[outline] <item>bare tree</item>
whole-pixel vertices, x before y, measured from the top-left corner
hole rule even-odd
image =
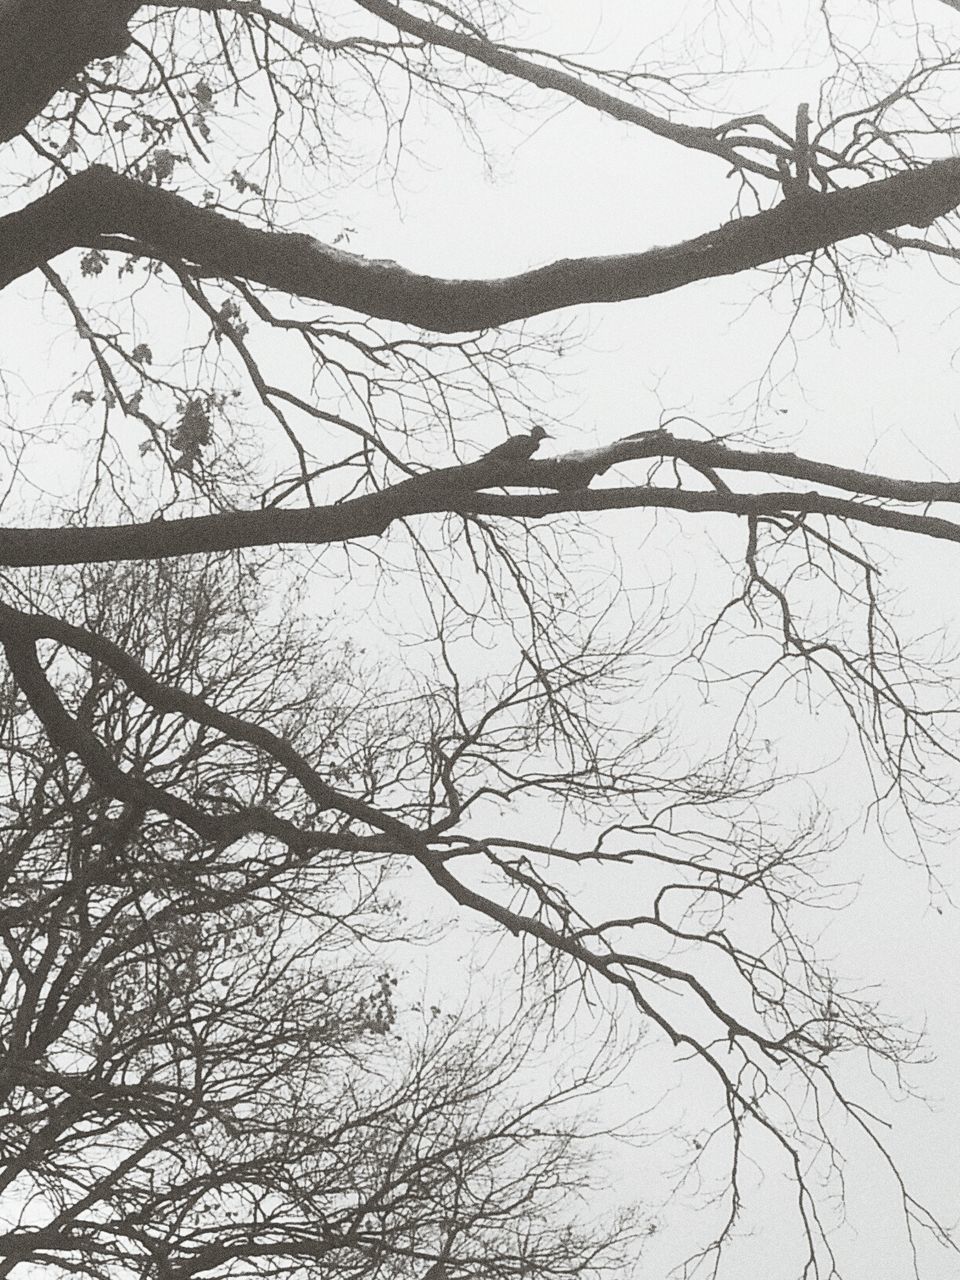
[[[774,648],[737,672],[746,707],[793,681],[847,716],[875,779],[876,798],[893,796],[922,841],[947,823],[957,706],[943,673],[904,651],[878,586],[878,550],[907,537],[960,542],[960,481],[906,479],[673,423],[629,423],[620,437],[590,449],[537,457],[535,447],[551,427],[549,376],[567,338],[524,320],[587,303],[616,303],[767,265],[801,305],[829,285],[846,306],[863,255],[933,257],[948,269],[960,202],[955,118],[942,106],[957,56],[937,30],[912,22],[892,60],[882,41],[901,38],[878,19],[876,55],[830,4],[810,16],[825,55],[818,104],[799,103],[787,119],[709,107],[725,70],[704,38],[686,64],[663,55],[621,70],[531,46],[509,7],[346,1],[332,12],[306,1],[183,0],[165,5],[76,0],[68,21],[49,0],[8,0],[0,6],[0,136],[8,141],[0,278],[6,291],[36,272],[87,353],[89,368],[70,387],[77,468],[63,467],[63,425],[11,417],[1,560],[9,571],[84,566],[83,591],[66,599],[10,573],[0,629],[12,683],[7,724],[22,736],[23,698],[41,731],[30,744],[11,735],[12,795],[38,794],[11,825],[12,849],[46,848],[59,870],[26,871],[12,909],[29,936],[10,942],[10,978],[33,1000],[32,959],[90,976],[65,985],[94,1056],[101,1022],[141,1061],[141,1035],[167,1089],[180,1046],[219,1039],[224,1005],[204,1013],[211,983],[225,981],[249,1044],[262,1018],[265,1059],[250,1068],[257,1094],[350,1051],[365,1025],[361,991],[351,986],[317,1050],[299,1041],[331,997],[302,957],[289,1000],[299,1011],[290,1074],[280,1072],[288,993],[260,951],[282,959],[288,911],[310,922],[305,938],[332,911],[338,928],[360,908],[339,900],[348,870],[372,910],[396,864],[411,866],[468,919],[491,924],[514,942],[533,1006],[547,996],[560,1017],[575,992],[654,1028],[718,1104],[714,1133],[691,1162],[706,1171],[721,1147],[727,1175],[717,1228],[690,1265],[715,1269],[739,1218],[753,1144],[793,1181],[792,1212],[804,1246],[787,1262],[799,1275],[835,1276],[829,1193],[853,1128],[896,1185],[910,1239],[919,1225],[951,1248],[946,1232],[899,1178],[883,1134],[836,1067],[845,1051],[897,1071],[916,1048],[871,1003],[848,993],[798,925],[797,906],[817,899],[832,838],[824,814],[786,812],[780,783],[741,710],[720,749],[671,746],[668,720],[628,704],[653,657],[655,625],[640,628],[616,589],[605,595],[587,561],[613,512],[672,511],[697,521],[718,514],[739,522],[729,593],[687,656],[732,674],[731,637],[761,632]],[[348,251],[343,221],[329,243],[310,231],[322,219],[350,217],[315,192],[382,144],[386,168],[397,138],[450,117],[483,149],[488,107],[502,119],[537,94],[654,135],[734,181],[731,217],[697,236],[609,257],[580,257],[490,279],[442,279]],[[409,1224],[371,1227],[320,1204],[303,1254],[293,1247],[290,1190],[256,1180],[277,1159],[278,1121],[262,1140],[242,1089],[235,1116],[215,1095],[216,1167],[252,1160],[214,1223],[195,1224],[216,1189],[161,1099],[112,1206],[115,1165],[103,1165],[90,1192],[61,1152],[81,1132],[27,1124],[40,1105],[25,1093],[17,1174],[41,1179],[54,1217],[10,1233],[8,1258],[84,1257],[83,1267],[227,1275],[236,1260],[271,1265],[557,1273],[586,1266],[581,1238],[547,1234],[504,1254],[412,1244]],[[404,676],[373,696],[358,669],[334,695],[289,699],[290,682],[274,678],[286,651],[261,639],[278,614],[271,586],[296,574],[393,593],[396,625],[422,643]],[[225,556],[261,586],[225,636],[174,568],[188,555],[222,570]],[[388,1155],[357,1121],[350,1158],[392,1187]],[[237,674],[201,680],[180,653],[207,638]],[[180,1159],[198,1181],[183,1204],[142,1172]],[[415,1131],[423,1066],[405,1074],[391,1112]],[[478,1193],[454,1175],[429,1193],[448,1216]],[[153,584],[137,613],[116,614],[116,583]],[[81,475],[41,509],[31,487],[40,475]],[[118,578],[92,566],[157,561],[156,577]],[[91,1151],[113,1130],[114,1104],[97,1101]],[[553,1173],[518,1174],[516,1205]],[[320,1159],[300,1126],[292,1162]],[[113,961],[114,913],[133,932]],[[261,1215],[276,1214],[287,1235],[275,1247]],[[376,1097],[357,1097],[357,1116],[380,1115]],[[710,21],[760,22],[717,6]],[[420,1175],[405,1172],[403,1218]],[[74,932],[61,958],[61,911]],[[203,1053],[192,1046],[189,1063],[202,1074]]]
[[[258,1273],[421,1276],[440,1259],[450,1275],[573,1275],[608,1268],[635,1230],[615,1223],[571,1229],[569,1190],[583,1191],[586,1149],[570,1120],[570,1102],[582,1092],[574,1074],[533,1096],[514,1077],[538,1038],[524,1019],[504,1028],[475,1025],[437,1007],[415,1018],[392,973],[365,959],[400,927],[382,894],[383,864],[347,831],[290,839],[205,840],[152,806],[117,800],[39,730],[9,679],[4,692],[3,958],[0,1021],[3,1046],[3,1275],[25,1263],[53,1275],[185,1277],[252,1268]],[[233,598],[241,584],[224,567],[199,571],[138,568],[89,574],[58,593],[61,608],[76,604],[122,639],[127,653],[204,692],[210,708],[226,700],[296,733],[316,734],[318,713],[348,718],[348,688],[335,692],[344,653],[316,658],[322,638],[285,629],[251,653],[250,634]],[[285,783],[267,761],[228,750],[220,734],[189,730],[139,699],[96,659],[80,665],[62,649],[50,662],[82,733],[116,744],[143,785],[266,803]],[[348,774],[350,728],[340,726],[342,770]]]

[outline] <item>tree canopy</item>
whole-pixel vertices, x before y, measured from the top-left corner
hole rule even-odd
[[[833,957],[817,912],[848,905],[866,830],[872,876],[908,862],[942,912],[951,878],[937,860],[956,826],[958,701],[951,638],[914,624],[888,581],[918,553],[952,573],[960,484],[954,455],[904,454],[835,423],[829,446],[779,422],[772,384],[808,400],[803,335],[821,325],[839,347],[882,323],[884,287],[948,299],[960,250],[956,5],[839,7],[611,6],[590,33],[577,6],[236,0],[0,0],[0,310],[4,322],[0,638],[5,657],[0,1016],[4,1102],[0,1271],[118,1277],[383,1275],[403,1280],[652,1273],[682,1261],[687,1276],[738,1274],[750,1232],[776,1234],[774,1278],[873,1275],[886,1247],[849,1239],[879,1219],[856,1206],[871,1184],[894,1204],[904,1267],[955,1266],[956,1242],[901,1168],[873,1077],[896,1088],[921,1046]],[[749,367],[755,395],[699,413],[639,408],[611,432],[574,408],[605,392],[590,347],[609,315],[688,294],[741,360],[752,322],[723,308],[764,307],[771,345]],[[572,225],[594,251],[562,257],[548,225],[533,258],[486,242],[464,188],[469,167],[521,171],[559,118]],[[596,253],[587,197],[588,130],[625,187],[634,144],[651,196],[628,219],[633,242]],[[454,201],[448,234],[408,263],[377,256],[422,181]],[[676,1187],[698,1212],[671,1236],[663,1207]],[[674,1127],[660,1159],[622,1146]],[[634,1059],[665,1086],[638,1097]],[[690,340],[676,334],[676,365],[694,366]],[[654,245],[657,208],[677,238]],[[852,368],[858,405],[875,392]]]

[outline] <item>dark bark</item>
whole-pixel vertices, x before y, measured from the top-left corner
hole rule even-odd
[[[16,136],[89,61],[121,54],[131,39],[126,24],[139,6],[139,0],[0,0],[0,143]]]
[[[878,505],[876,499],[918,504],[960,501],[960,483],[897,479],[804,459],[793,453],[753,453],[716,443],[674,438],[668,432],[651,432],[594,450],[541,461],[505,464],[486,459],[464,466],[439,469],[398,483],[386,490],[326,506],[230,512],[176,520],[101,527],[0,528],[0,564],[13,567],[159,559],[278,544],[321,544],[382,535],[395,520],[426,514],[492,515],[537,521],[564,512],[657,508],[739,516],[824,515],[960,543],[960,524],[928,513]],[[762,472],[844,491],[840,496],[815,490],[742,493],[647,486],[588,489],[591,479],[617,464],[656,457],[674,457],[699,470]],[[557,489],[555,493],[506,493],[487,490],[506,487]]]
[[[215,816],[119,767],[103,744],[65,709],[40,663],[35,649],[40,639],[51,638],[108,666],[149,705],[162,712],[173,713],[260,748],[285,767],[320,808],[332,808],[395,839],[400,847],[412,838],[411,829],[377,809],[329,785],[289,744],[265,727],[214,708],[203,699],[157,681],[120,646],[105,638],[46,614],[29,614],[0,603],[0,641],[13,675],[51,739],[62,751],[79,757],[93,780],[107,793],[142,810],[162,811],[212,842],[228,843],[256,831],[297,847],[356,847],[352,837],[338,834],[331,844],[329,833],[305,833],[266,810],[258,809],[231,817]]]
[[[73,247],[122,249],[188,264],[201,274],[245,279],[287,293],[439,332],[462,332],[487,328],[583,303],[613,302],[655,295],[703,279],[738,273],[760,265],[811,252],[855,236],[878,233],[906,225],[926,225],[960,205],[960,160],[950,159],[826,196],[810,193],[752,217],[737,219],[692,240],[631,254],[562,260],[508,278],[449,280],[413,273],[392,262],[368,260],[322,244],[308,235],[257,230],[212,210],[198,208],[178,195],[122,177],[99,165],[83,172],[21,210],[0,219],[0,288]]]

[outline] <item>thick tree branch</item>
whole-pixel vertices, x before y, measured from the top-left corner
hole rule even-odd
[[[375,493],[326,506],[230,512],[170,521],[82,528],[0,528],[0,564],[15,567],[158,559],[280,544],[321,544],[382,535],[394,520],[428,514],[492,515],[538,521],[558,513],[636,509],[661,509],[742,516],[823,515],[960,543],[960,523],[920,512],[873,504],[869,498],[917,504],[960,501],[960,482],[904,480],[822,463],[790,453],[753,453],[716,443],[677,438],[664,431],[651,431],[603,447],[554,459],[505,464],[488,460],[427,472]],[[640,485],[590,489],[590,480],[615,465],[654,457],[673,457],[702,469],[760,472],[845,490],[840,496],[814,489],[798,492],[780,490],[743,493]],[[487,492],[514,486],[558,490],[554,493]]]
[[[136,0],[0,0],[0,142],[12,139],[91,59],[111,57],[123,52],[130,42],[127,22],[141,4]]]
[[[370,260],[327,246],[305,234],[279,233],[250,227],[212,210],[198,208],[179,195],[120,176],[99,165],[79,174],[24,208],[0,219],[0,288],[75,246],[124,250],[187,263],[201,274],[244,279],[287,293],[439,332],[463,332],[495,326],[574,305],[646,297],[678,288],[697,280],[732,274],[795,255],[810,253],[850,237],[886,231],[907,224],[924,226],[960,204],[960,160],[950,159],[847,190],[822,195],[810,192],[753,217],[740,218],[692,240],[631,254],[563,260],[510,277],[490,280],[437,278],[410,272],[393,262]]]

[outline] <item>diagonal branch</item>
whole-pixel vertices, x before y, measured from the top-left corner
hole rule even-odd
[[[502,893],[477,890],[453,872],[450,862],[461,854],[484,852],[485,842],[460,837],[438,849],[427,831],[330,788],[314,767],[289,744],[260,726],[221,711],[196,696],[153,678],[136,660],[106,638],[53,617],[0,607],[0,636],[17,679],[35,711],[60,749],[77,755],[107,792],[171,815],[215,843],[237,837],[217,829],[215,816],[203,813],[204,829],[195,822],[198,811],[166,790],[151,788],[131,793],[130,786],[146,786],[118,770],[109,753],[91,734],[81,739],[63,718],[70,719],[37,661],[36,644],[48,638],[108,664],[138,696],[157,710],[174,712],[255,745],[289,768],[307,793],[376,828],[387,839],[384,845],[356,836],[357,847],[404,853],[416,861],[441,891],[466,910],[493,922],[514,936],[528,939],[556,957],[572,963],[582,975],[623,993],[675,1047],[694,1056],[709,1070],[725,1101],[729,1120],[737,1136],[748,1121],[758,1125],[787,1155],[803,1189],[796,1146],[777,1116],[781,1095],[775,1087],[755,1089],[755,1072],[771,1081],[785,1072],[799,1072],[809,1086],[833,1090],[834,1083],[809,1024],[768,1029],[761,1008],[740,1015],[708,987],[695,971],[638,950],[622,950],[609,935],[627,924],[642,925],[645,919],[611,920],[593,927],[577,912],[569,911],[548,880],[530,881],[536,899],[531,910],[502,899]],[[52,1237],[14,1232],[3,1240],[10,1263],[53,1245]],[[202,1267],[170,1268],[170,1275],[187,1275],[224,1256],[201,1251]],[[692,1028],[707,1015],[718,1032],[709,1041]],[[274,827],[251,827],[281,841],[287,837],[277,816]],[[350,832],[333,832],[327,837],[333,847],[349,848]],[[678,997],[690,1003],[689,1019],[670,1012]],[[73,1235],[57,1233],[55,1248],[72,1248]],[[504,871],[503,861],[491,856],[490,866]],[[767,1106],[763,1094],[772,1093],[774,1104]],[[550,917],[559,908],[561,919]]]
[[[306,235],[253,228],[213,210],[198,208],[183,197],[94,166],[23,208],[0,219],[0,288],[71,248],[86,247],[123,251],[186,263],[201,274],[254,281],[280,291],[438,332],[462,332],[495,326],[575,305],[653,296],[699,280],[736,273],[794,255],[810,253],[851,237],[888,231],[907,224],[925,226],[960,205],[960,160],[950,159],[828,195],[810,192],[756,215],[735,220],[689,241],[630,254],[562,260],[501,279],[446,279],[410,272],[394,262],[368,259],[328,246]]]
[[[422,41],[427,47],[443,47],[468,59],[539,88],[560,93],[615,119],[638,126],[653,134],[685,147],[717,156],[740,168],[778,180],[777,166],[746,158],[738,153],[738,147],[756,145],[756,140],[736,131],[724,138],[724,127],[712,128],[690,125],[668,119],[589,83],[559,67],[546,65],[487,39],[477,28],[455,30],[438,22],[417,17],[390,0],[356,0],[357,5],[399,31]],[[767,142],[767,149],[775,149]]]
[[[439,888],[462,906],[495,922],[516,936],[526,935],[613,985],[625,989],[641,1010],[654,1019],[675,1044],[687,1043],[723,1077],[722,1069],[707,1051],[674,1027],[641,987],[645,980],[677,982],[694,994],[734,1038],[742,1037],[775,1060],[783,1048],[782,1040],[752,1028],[726,1009],[694,974],[651,957],[614,950],[605,937],[607,926],[569,931],[565,926],[555,927],[536,912],[528,914],[466,884],[446,865],[460,850],[436,851],[427,829],[418,828],[384,810],[332,787],[295,747],[265,727],[216,708],[201,697],[154,678],[137,660],[108,638],[44,613],[27,613],[0,603],[0,640],[14,677],[56,748],[78,757],[97,785],[119,800],[169,815],[212,843],[225,844],[257,831],[295,847],[376,848],[391,849],[416,859]],[[387,839],[387,846],[340,831],[314,837],[279,817],[260,810],[222,818],[119,768],[102,742],[70,716],[40,665],[36,647],[41,639],[53,640],[108,665],[147,705],[222,732],[230,738],[256,746],[289,771],[312,801],[368,826]],[[475,852],[478,842],[470,840],[465,848]]]
[[[213,816],[119,768],[101,742],[69,714],[45,676],[35,647],[40,639],[51,639],[110,667],[149,705],[162,712],[175,713],[263,750],[290,772],[313,802],[321,809],[334,809],[345,816],[368,825],[401,844],[411,839],[411,829],[379,810],[330,786],[289,744],[268,729],[212,707],[205,700],[156,680],[118,644],[47,614],[28,614],[0,603],[0,640],[14,675],[55,745],[80,758],[96,783],[119,800],[162,811],[196,831],[204,839],[226,843],[255,830],[296,846],[313,843],[322,848],[331,843],[329,835],[305,835],[295,826],[258,809],[233,819]],[[342,835],[333,838],[334,848],[344,844]],[[355,839],[347,836],[346,845],[357,847]]]

